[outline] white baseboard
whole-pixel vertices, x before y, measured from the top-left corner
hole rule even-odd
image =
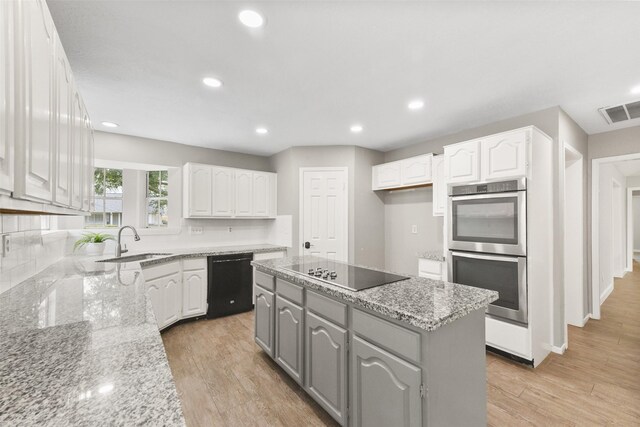
[[[591,317],[591,314],[587,314],[582,321],[582,323],[581,327],[584,327]]]
[[[566,350],[568,346],[569,345],[565,342],[562,346],[559,347],[555,346],[551,346],[551,351],[558,354],[563,355]]]
[[[605,291],[600,297],[600,304],[601,306],[604,302],[612,292],[614,288],[614,285],[612,281],[609,286],[605,289]]]

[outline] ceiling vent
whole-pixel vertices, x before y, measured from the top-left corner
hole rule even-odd
[[[601,108],[598,110],[602,115],[608,124],[612,124],[616,123],[640,118],[640,101],[637,101],[629,103],[615,106]]]

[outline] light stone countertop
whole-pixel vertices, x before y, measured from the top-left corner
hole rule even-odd
[[[109,257],[72,256],[65,258],[43,271],[0,295],[0,425],[42,425],[46,426],[73,425],[143,425],[184,426],[184,421],[179,400],[150,301],[147,297],[139,261],[120,264],[95,262]],[[167,262],[175,259],[245,252],[271,252],[287,248],[270,245],[246,245],[230,247],[168,250],[157,250],[176,254],[156,260],[148,260],[143,263]]]
[[[426,259],[430,260],[443,262],[445,259],[443,255],[442,251],[437,251],[433,250],[435,251],[430,251],[418,252],[417,254],[418,258],[422,259]]]
[[[408,279],[359,291],[353,291],[318,280],[307,275],[283,269],[285,267],[300,263],[304,260],[308,261],[319,260],[315,257],[291,257],[269,260],[253,261],[252,265],[258,270],[345,301],[368,309],[385,316],[427,331],[431,331],[456,320],[478,309],[486,308],[488,304],[498,299],[498,292],[458,284],[417,277],[409,277]]]

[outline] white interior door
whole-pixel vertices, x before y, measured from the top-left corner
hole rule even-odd
[[[348,261],[348,227],[347,168],[300,168],[300,240],[302,248],[301,253],[305,255],[314,255],[334,260]]]

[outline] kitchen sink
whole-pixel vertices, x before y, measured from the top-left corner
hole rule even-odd
[[[158,258],[166,256],[171,255],[170,253],[143,253],[145,254],[140,254],[110,258],[96,261],[96,262],[109,263],[120,263],[133,262],[145,260]]]

